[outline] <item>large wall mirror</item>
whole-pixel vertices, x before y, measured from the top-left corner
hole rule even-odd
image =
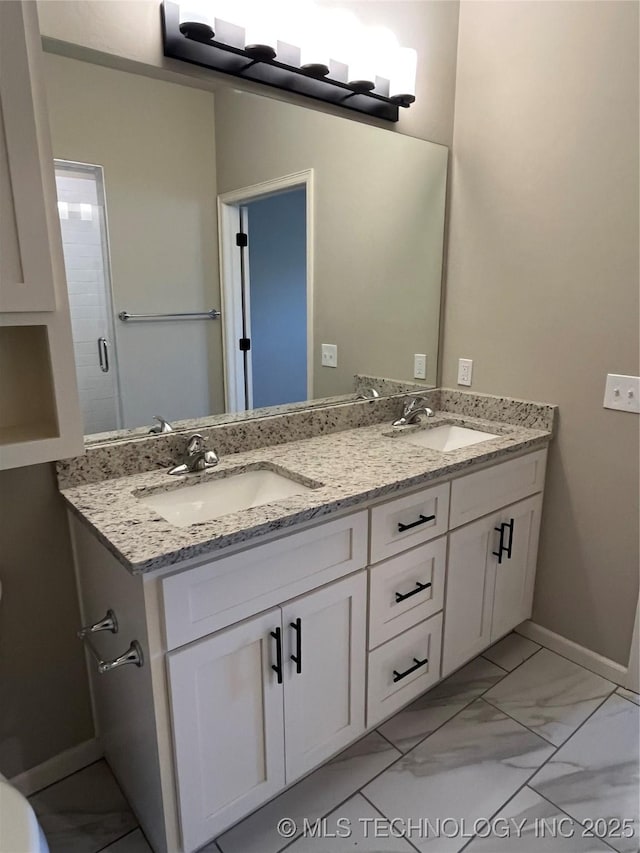
[[[45,65],[61,225],[80,390],[87,434],[150,426],[156,413],[173,422],[353,393],[355,374],[412,379],[415,354],[426,354],[426,385],[435,385],[437,372],[447,148],[345,118],[222,86],[210,91],[47,54]]]

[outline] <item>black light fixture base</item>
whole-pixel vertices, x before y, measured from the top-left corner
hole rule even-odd
[[[399,106],[407,108],[415,102],[415,95],[407,94],[400,94],[389,97],[391,101]]]
[[[213,39],[215,34],[213,28],[208,24],[197,22],[185,22],[179,25],[180,32],[184,35],[184,37],[204,42],[208,42]]]
[[[354,80],[348,82],[348,87],[355,92],[362,93],[368,93],[372,91],[375,87],[375,82],[368,80]]]
[[[309,77],[320,78],[326,77],[329,73],[329,68],[326,64],[320,63],[309,63],[300,67],[300,71]]]
[[[276,56],[276,51],[270,45],[252,44],[250,45],[246,45],[244,49],[245,54],[253,60],[257,62],[264,62],[273,60]]]
[[[350,85],[327,77],[329,69],[324,65],[318,67],[327,71],[320,76],[315,76],[302,69],[279,62],[274,57],[252,56],[250,51],[215,41],[213,30],[205,25],[186,22],[180,23],[178,4],[169,0],[163,0],[161,10],[164,56],[183,61],[223,73],[273,87],[391,122],[398,122],[400,104],[371,90],[354,90]],[[265,47],[251,44],[249,49]]]

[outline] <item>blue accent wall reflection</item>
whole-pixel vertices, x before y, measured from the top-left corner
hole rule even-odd
[[[248,212],[251,341],[253,380],[253,407],[261,407],[305,400],[307,396],[307,309],[306,286],[306,192],[304,187],[246,205]]]

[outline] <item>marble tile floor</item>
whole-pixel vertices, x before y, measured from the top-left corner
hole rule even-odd
[[[640,848],[640,697],[513,633],[476,658],[385,723],[206,846],[201,853],[393,853],[459,853],[608,853],[636,853]],[[106,763],[102,760],[30,797],[54,853],[151,853],[151,849]],[[287,837],[278,833],[278,821],[288,817]]]

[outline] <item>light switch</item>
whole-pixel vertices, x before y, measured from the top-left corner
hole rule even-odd
[[[603,406],[606,408],[635,413],[640,413],[640,377],[624,375],[608,374],[607,376]]]
[[[331,344],[321,344],[321,361],[323,366],[334,368],[337,368],[337,345]]]
[[[419,379],[426,379],[426,366],[427,358],[426,354],[414,354],[414,378]]]
[[[460,358],[458,364],[458,377],[457,381],[458,385],[471,386],[472,382],[473,360],[469,359]]]

